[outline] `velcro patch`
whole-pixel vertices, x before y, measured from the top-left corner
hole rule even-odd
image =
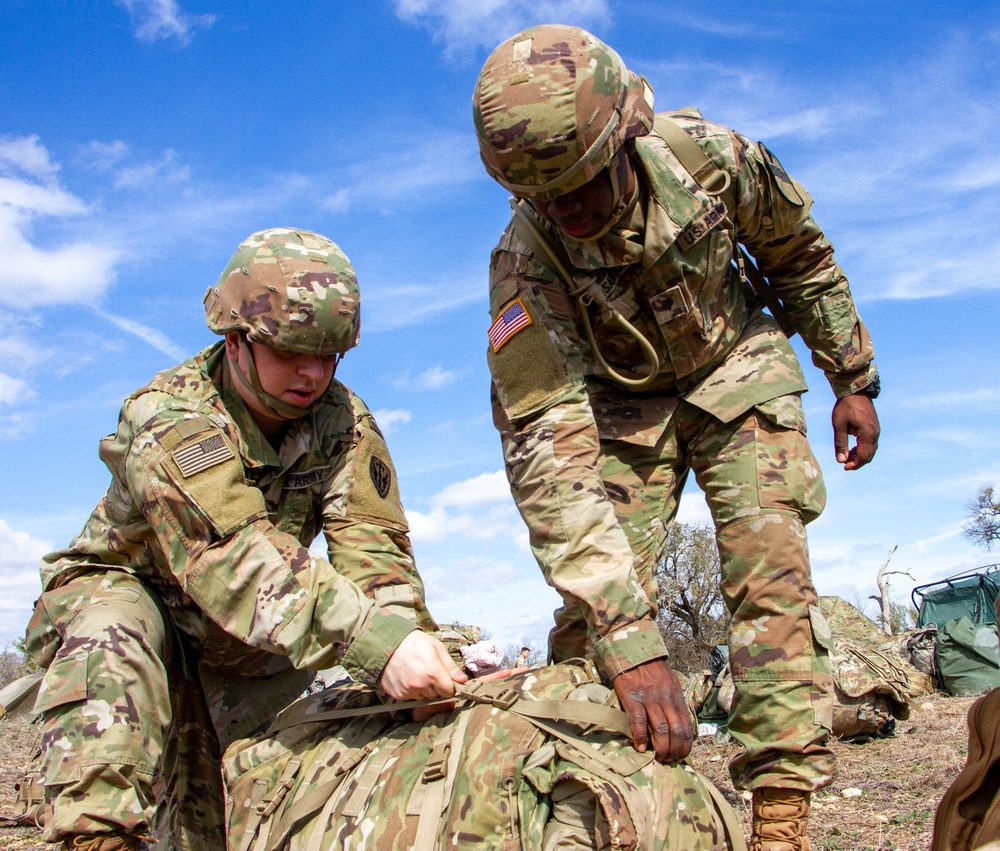
[[[698,242],[716,226],[726,216],[726,204],[720,200],[697,219],[688,224],[677,237],[677,243],[682,251],[686,251]]]
[[[758,146],[781,194],[792,204],[799,207],[803,206],[806,202],[802,196],[796,183],[787,173],[777,158],[762,142],[758,142]]]
[[[492,349],[495,354],[511,339],[520,331],[532,324],[532,320],[522,301],[519,297],[507,307],[503,311],[491,325],[488,334]]]
[[[216,432],[195,443],[174,450],[171,454],[181,473],[185,478],[235,457],[233,451],[223,438],[222,433]]]

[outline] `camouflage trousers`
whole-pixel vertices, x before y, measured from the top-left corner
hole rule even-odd
[[[45,839],[55,842],[77,834],[128,833],[166,837],[165,847],[189,851],[224,849],[225,799],[221,777],[221,751],[232,737],[249,733],[243,724],[232,730],[219,706],[226,691],[224,681],[201,672],[190,673],[191,659],[185,660],[180,641],[163,606],[145,583],[130,574],[115,570],[85,574],[41,595],[27,629],[26,646],[33,660],[47,670],[35,709],[43,718],[41,772],[46,797]],[[282,709],[308,682],[309,675],[288,668],[294,680],[269,694],[266,686],[257,688],[256,702],[272,705],[268,713]],[[254,699],[251,690],[246,689],[233,703]]]
[[[745,750],[729,766],[737,788],[775,786],[812,790],[826,786],[834,776],[835,758],[827,743],[832,725],[833,685],[828,658],[832,642],[811,578],[805,524],[819,515],[826,501],[821,471],[805,437],[804,417],[798,396],[786,396],[763,404],[727,423],[671,395],[641,395],[604,385],[590,396],[601,439],[602,477],[636,558],[636,569],[655,611],[657,590],[655,571],[689,471],[693,471],[712,514],[720,556],[722,594],[732,617],[729,636],[730,660],[736,692],[728,729]],[[586,646],[585,625],[580,609],[566,605],[556,613],[556,626],[550,638],[555,660],[581,654]]]

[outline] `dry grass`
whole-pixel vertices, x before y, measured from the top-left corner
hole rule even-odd
[[[810,824],[810,836],[814,851],[926,851],[930,846],[935,808],[946,789],[965,764],[967,745],[966,713],[974,698],[938,694],[916,699],[909,720],[897,722],[896,736],[857,744],[836,741],[834,747],[839,761],[838,777],[833,784],[814,796]],[[748,830],[750,815],[749,802],[735,792],[728,777],[728,761],[736,752],[735,746],[702,739],[696,745],[690,762],[715,782],[740,814]]]
[[[973,698],[956,698],[938,694],[917,700],[908,721],[898,722],[897,736],[862,744],[834,743],[840,767],[837,781],[814,797],[811,833],[814,851],[925,851],[930,845],[935,807],[945,790],[964,764],[967,745],[966,715]],[[30,758],[37,741],[38,728],[20,721],[0,720],[0,812],[10,812],[16,783]],[[748,826],[749,804],[734,791],[728,776],[727,764],[736,747],[703,739],[696,743],[691,762],[719,785]],[[0,848],[15,851],[51,851],[54,847],[43,842],[34,828],[0,825]]]
[[[0,723],[0,814],[11,814],[15,795],[14,785],[20,780],[32,756],[37,748],[40,728],[19,720],[3,719]],[[7,823],[0,823],[0,848],[12,851],[34,851],[44,849],[50,851],[57,846],[42,842],[40,832],[32,827],[12,826]]]

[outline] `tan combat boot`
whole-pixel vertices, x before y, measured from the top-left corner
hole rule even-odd
[[[753,791],[752,808],[752,830],[749,851],[810,851],[810,844],[806,835],[806,828],[810,797],[810,792],[785,788],[765,787]]]
[[[143,837],[125,834],[100,834],[96,835],[78,835],[64,841],[63,851],[139,851],[148,847],[144,841],[147,837]]]

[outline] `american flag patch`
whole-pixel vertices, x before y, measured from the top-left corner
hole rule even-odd
[[[525,308],[521,299],[517,299],[504,310],[491,325],[488,333],[493,352],[495,353],[517,333],[532,324],[532,320]]]
[[[225,442],[220,434],[214,434],[203,439],[196,443],[175,450],[172,455],[184,477],[189,477],[203,470],[234,457],[233,451]]]

